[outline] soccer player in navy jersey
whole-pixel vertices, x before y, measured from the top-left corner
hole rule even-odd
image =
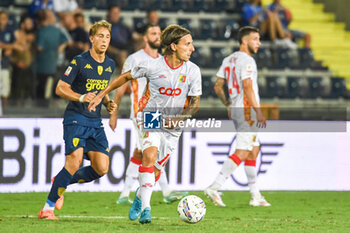
[[[63,202],[63,194],[69,184],[89,182],[99,178],[107,173],[109,166],[109,152],[108,143],[101,120],[101,116],[100,112],[102,103],[105,105],[109,113],[111,113],[116,110],[116,104],[109,99],[107,94],[104,99],[96,108],[95,112],[88,112],[88,105],[98,92],[106,88],[109,82],[110,77],[115,69],[115,62],[104,54],[109,46],[111,35],[111,26],[106,20],[101,20],[92,25],[89,33],[92,46],[90,50],[79,55],[73,59],[57,84],[56,94],[70,101],[65,112],[63,121],[66,159],[64,167],[55,177],[49,194],[46,202],[38,217],[40,219],[47,219],[56,220],[57,218],[54,214],[54,208],[61,209]],[[86,166],[79,169],[83,157],[91,161],[91,166]]]

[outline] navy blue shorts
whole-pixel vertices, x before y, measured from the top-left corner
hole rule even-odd
[[[84,149],[84,158],[88,160],[87,152],[91,151],[95,151],[103,153],[109,156],[109,151],[108,142],[106,137],[105,132],[103,127],[97,128],[83,126],[74,124],[75,125],[64,125],[64,135],[63,137],[65,141],[65,153],[66,155],[70,154],[78,148],[83,147]]]

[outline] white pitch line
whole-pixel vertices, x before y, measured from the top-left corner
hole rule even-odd
[[[128,217],[122,216],[81,216],[63,215],[59,215],[56,217],[61,218],[81,218],[98,219],[128,219]],[[39,216],[29,215],[5,215],[2,217],[11,218],[36,218]],[[158,219],[170,219],[172,218],[166,217],[153,217],[151,218]]]
[[[316,223],[320,221],[321,220],[313,219],[303,219],[285,218],[281,219],[275,218],[239,218],[240,220],[245,221],[262,221],[275,222],[290,223],[303,222]],[[81,218],[90,219],[128,219],[128,217],[124,216],[91,216],[71,215],[59,215],[58,218],[77,219],[83,219]],[[3,215],[5,216],[0,216],[0,217],[13,218],[38,218],[38,216],[36,215]],[[160,217],[152,217],[152,219],[160,219],[167,220],[172,219],[176,219],[178,218]],[[335,223],[339,223],[339,221],[334,219],[330,219],[329,222]],[[204,217],[206,221],[207,220],[212,220],[214,219]]]

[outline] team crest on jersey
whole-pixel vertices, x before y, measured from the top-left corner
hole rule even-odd
[[[178,81],[184,83],[186,82],[186,75],[181,75],[180,74],[179,79]]]
[[[90,64],[86,64],[84,68],[85,69],[93,69]]]
[[[146,138],[149,137],[149,132],[144,132],[142,136],[142,138]]]
[[[74,147],[78,147],[77,146],[79,142],[79,138],[73,138],[73,143]]]
[[[76,66],[77,64],[76,59],[74,59],[71,61],[71,65],[72,64]]]
[[[112,72],[112,70],[110,66],[104,70],[107,72],[113,73]]]
[[[71,65],[70,67],[69,65],[64,74],[65,76],[69,76],[70,73],[72,69]]]
[[[248,64],[247,67],[247,72],[250,73],[253,71],[253,66],[250,64]]]
[[[98,73],[100,76],[103,72],[103,67],[101,66],[96,67],[98,68]]]

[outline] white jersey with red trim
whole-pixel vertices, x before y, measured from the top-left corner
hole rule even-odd
[[[233,53],[227,57],[223,60],[222,64],[217,73],[217,77],[226,79],[228,87],[229,94],[232,101],[232,107],[247,107],[247,100],[245,99],[243,85],[243,80],[250,78],[252,81],[253,89],[256,99],[257,103],[260,104],[260,100],[258,88],[257,77],[257,66],[255,60],[251,56],[244,52],[237,51]]]
[[[149,108],[161,111],[166,114],[176,115],[177,114],[181,114],[185,105],[188,96],[198,96],[202,94],[201,79],[201,75],[199,67],[190,61],[184,62],[178,67],[174,68],[170,67],[164,56],[154,60],[149,59],[135,67],[131,71],[131,75],[135,80],[143,77],[147,77],[149,84],[149,91],[150,95],[146,107]]]
[[[139,101],[142,97],[145,92],[147,84],[147,79],[144,77],[140,77],[142,78],[132,80],[130,83],[131,93],[130,98],[131,96],[131,109],[130,118],[134,119],[135,118],[138,111],[138,103]],[[128,56],[124,64],[122,69],[122,73],[126,72],[131,70],[139,64],[148,59],[152,61],[163,56],[159,55],[156,59],[147,53],[144,49],[141,49],[136,52]]]

